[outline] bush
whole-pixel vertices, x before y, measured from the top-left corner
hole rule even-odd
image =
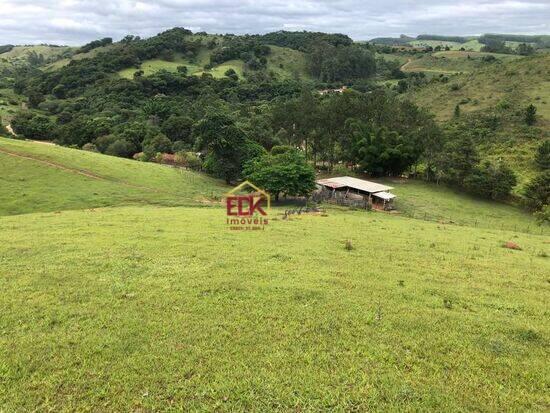
[[[535,158],[535,160],[538,166],[542,169],[550,169],[550,140],[546,140],[538,147],[537,152]]]
[[[95,147],[97,146],[92,143],[85,143],[87,144],[83,145],[82,150],[93,152],[98,152],[97,148]]]
[[[536,122],[536,115],[537,109],[534,105],[530,104],[525,110],[524,117],[525,123],[530,126],[534,125]]]
[[[470,175],[465,178],[464,185],[468,191],[479,195],[488,197],[492,199],[504,199],[508,197],[513,187],[517,184],[517,180],[513,171],[505,165],[494,166],[488,162],[486,162],[475,168]]]
[[[114,156],[129,158],[136,152],[134,145],[124,139],[119,139],[109,145],[105,152],[106,154]]]
[[[550,202],[550,170],[546,170],[533,179],[526,187],[524,193],[527,205],[529,208],[536,211],[541,210],[547,206]]]
[[[172,143],[169,138],[161,133],[143,142],[144,148],[144,152],[166,153],[170,153],[172,150]],[[148,147],[148,151],[145,151],[145,147]]]
[[[539,211],[538,211],[534,214],[537,221],[540,225],[545,224],[550,224],[550,205],[546,205]]]
[[[182,151],[175,154],[175,160],[176,164],[184,166],[194,170],[202,170],[202,162],[200,158],[193,152],[184,152]]]
[[[98,151],[102,153],[105,153],[108,147],[120,138],[114,135],[104,135],[106,136],[101,136],[96,139],[95,142],[95,146]]]
[[[20,112],[12,119],[11,124],[15,133],[29,139],[40,140],[54,140],[56,137],[56,130],[55,125],[51,119],[45,116],[26,111],[27,112]]]
[[[174,141],[172,145],[172,151],[173,153],[184,152],[189,150],[193,147],[186,142],[182,141]]]

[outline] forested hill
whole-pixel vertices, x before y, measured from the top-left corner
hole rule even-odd
[[[534,46],[502,50],[506,53],[453,51],[447,46],[396,48],[352,41],[347,35],[305,32],[277,32],[264,35],[214,35],[175,28],[146,39],[130,35],[117,42],[107,37],[76,48],[43,45],[30,48],[6,46],[0,50],[0,117],[19,137],[53,141],[59,144],[119,156],[159,162],[168,157],[171,162],[202,170],[230,182],[247,177],[248,166],[259,158],[273,156],[261,164],[265,166],[282,159],[303,159],[318,169],[381,176],[409,174],[447,184],[493,199],[507,199],[511,191],[523,198],[526,185],[546,166],[550,152],[543,109],[547,97],[541,93],[527,94],[517,108],[514,100],[499,103],[506,116],[471,118],[467,112],[494,100],[489,89],[487,95],[449,106],[479,73],[495,73],[486,80],[497,83],[501,77],[516,78],[514,70],[501,69],[511,62],[533,59],[533,70],[540,70],[540,82],[546,81],[548,59],[524,56],[535,53]],[[522,131],[522,153],[516,157],[504,156],[502,142],[515,142],[504,133],[485,133],[498,125],[509,124]],[[431,96],[444,103],[431,106]],[[441,116],[442,110],[453,112],[451,116]],[[295,155],[288,155],[288,148],[293,148]]]

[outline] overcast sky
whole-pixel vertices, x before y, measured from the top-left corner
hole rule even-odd
[[[374,37],[387,36],[430,34],[469,35],[488,33],[550,34],[550,0],[300,0],[162,0],[158,1],[102,0],[37,0],[33,1],[17,0],[0,0],[0,44],[50,43],[76,45],[102,37],[113,37],[116,41],[128,33],[145,37],[176,26],[213,33],[262,33],[280,30],[304,30],[345,33],[357,40],[366,40]]]

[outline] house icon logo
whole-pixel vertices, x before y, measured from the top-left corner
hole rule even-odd
[[[250,230],[265,229],[265,225],[269,222],[267,216],[270,211],[270,195],[265,191],[259,188],[249,181],[245,181],[226,194],[226,222],[230,229],[235,230]]]

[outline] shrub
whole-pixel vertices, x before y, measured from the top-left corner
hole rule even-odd
[[[550,140],[546,140],[538,147],[537,152],[535,158],[535,160],[538,166],[542,169],[550,169]]]
[[[547,206],[550,202],[550,170],[546,170],[533,179],[526,187],[524,193],[527,205],[531,209],[536,211],[541,210]]]
[[[133,144],[129,142],[124,139],[119,139],[109,145],[105,152],[105,153],[109,155],[128,158],[132,156],[135,152],[135,148]]]
[[[98,137],[95,141],[95,146],[98,151],[102,153],[105,153],[108,147],[120,138],[114,135],[105,135]]]
[[[15,133],[29,139],[40,140],[51,140],[55,139],[56,135],[55,123],[46,116],[35,114],[31,112],[18,112],[12,120],[11,124]]]
[[[535,106],[531,104],[525,109],[524,119],[526,124],[530,126],[535,124],[536,120],[536,114],[537,110]]]
[[[95,147],[97,146],[92,143],[85,143],[87,144],[83,145],[82,150],[93,152],[98,152],[97,148]]]
[[[512,170],[505,165],[494,166],[487,161],[481,165],[473,169],[472,173],[466,177],[464,184],[467,190],[478,195],[490,197],[492,199],[503,199],[507,197],[517,182],[516,176]]]
[[[539,224],[539,225],[546,224],[550,224],[550,205],[544,205],[540,211],[538,211],[534,214],[536,219]]]
[[[149,147],[149,151],[154,151],[156,154],[157,152],[164,153],[170,153],[172,149],[172,142],[164,134],[160,133],[149,139],[143,142],[145,152],[145,147]]]
[[[184,166],[194,170],[202,170],[202,162],[200,158],[193,152],[186,152],[182,151],[175,154],[175,160],[176,164]]]

